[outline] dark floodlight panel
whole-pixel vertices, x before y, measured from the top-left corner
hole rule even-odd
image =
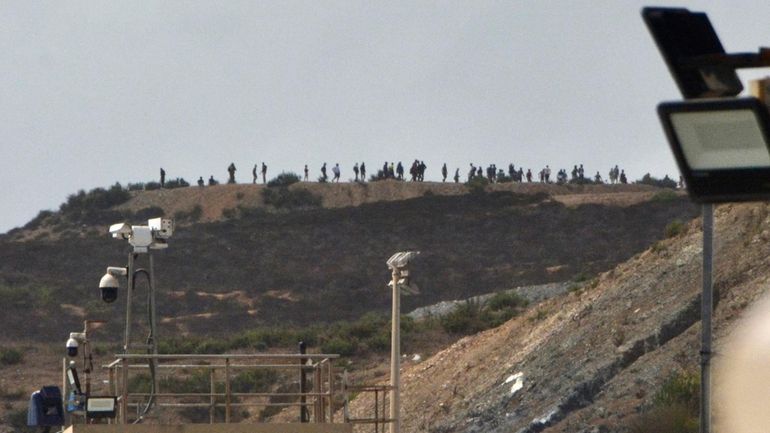
[[[724,55],[725,51],[707,15],[701,12],[693,12],[683,8],[657,8],[649,7],[642,10],[643,18],[655,41],[668,67],[685,99],[738,95],[744,89],[733,66],[717,63],[706,66],[688,66],[686,60],[709,55]]]
[[[660,103],[658,110],[664,129],[681,172],[686,181],[689,194],[694,201],[704,203],[770,200],[770,118],[766,107],[757,98],[725,99]]]

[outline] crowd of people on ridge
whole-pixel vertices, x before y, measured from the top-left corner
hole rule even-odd
[[[591,178],[586,176],[583,164],[575,164],[570,172],[565,169],[559,169],[553,179],[552,170],[548,164],[538,172],[536,180],[530,168],[525,171],[520,165],[517,169],[512,162],[507,166],[507,172],[493,164],[484,168],[471,163],[465,180],[469,182],[477,178],[485,178],[489,183],[508,182],[532,182],[564,184],[569,183],[588,183],[605,184],[604,180],[598,170]],[[392,179],[402,181],[406,180],[404,166],[401,161],[396,163],[385,161],[381,169],[369,180],[379,180]],[[409,180],[413,182],[424,182],[427,166],[424,161],[415,159],[409,169]],[[317,182],[339,182],[342,171],[338,162],[331,168],[332,178],[329,179],[326,162],[320,168],[321,175]],[[609,184],[628,184],[628,179],[624,170],[616,166],[610,168],[607,179]],[[252,170],[252,183],[256,184],[260,176],[263,184],[267,184],[267,174],[268,166],[263,161],[260,168],[256,163]],[[366,182],[367,167],[364,162],[356,162],[352,168],[354,175],[353,182]],[[236,184],[235,176],[236,168],[233,162],[227,167],[228,177],[227,184]],[[206,183],[201,175],[197,181],[198,186],[215,185],[220,183],[211,175]],[[445,162],[441,168],[441,181],[446,183],[449,173]],[[460,168],[455,168],[452,180],[456,183],[460,183]],[[309,182],[310,170],[305,163],[303,180]],[[164,187],[166,173],[162,167],[160,173],[160,185]],[[677,186],[683,187],[683,181],[681,176]]]

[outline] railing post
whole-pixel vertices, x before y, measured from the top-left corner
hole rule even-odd
[[[121,424],[127,424],[128,398],[128,372],[129,368],[128,363],[129,362],[127,358],[123,358],[121,363],[122,365],[122,374],[121,407]]]
[[[226,400],[225,419],[225,423],[230,423],[231,407],[231,398],[230,375],[230,359],[226,357],[225,362],[225,388]]]
[[[306,374],[304,367],[307,359],[303,357],[299,360],[300,368],[300,374],[299,391],[301,395],[300,398],[300,423],[307,423],[309,420],[308,412],[306,404],[306,397],[305,395],[307,391]],[[304,341],[299,341],[299,354],[306,354],[306,345]]]
[[[334,403],[333,399],[334,393],[334,377],[333,364],[331,360],[327,358],[329,382],[328,389],[329,413],[329,422],[334,424],[334,409],[333,405]]]
[[[215,380],[215,369],[211,367],[210,372],[210,406],[209,410],[210,424],[214,424],[215,419],[216,398],[215,395],[216,391]]]

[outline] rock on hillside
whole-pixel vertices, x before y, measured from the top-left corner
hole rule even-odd
[[[465,338],[422,363],[405,364],[402,377],[403,432],[626,432],[630,417],[647,407],[665,379],[677,369],[696,370],[698,365],[701,240],[699,221],[693,221],[685,233],[675,238],[658,242],[655,246],[585,284],[582,289],[545,302],[536,308],[498,328]],[[718,303],[715,314],[717,347],[743,310],[765,292],[770,278],[770,205],[723,205],[716,210],[715,281]],[[364,414],[373,403],[364,396],[353,401],[353,413]]]

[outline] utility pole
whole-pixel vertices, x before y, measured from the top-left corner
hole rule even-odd
[[[711,433],[711,374],[710,370],[711,364],[712,328],[713,298],[713,285],[712,281],[713,267],[713,204],[703,204],[702,209],[703,253],[701,315],[702,336],[701,349],[701,380],[700,433]]]

